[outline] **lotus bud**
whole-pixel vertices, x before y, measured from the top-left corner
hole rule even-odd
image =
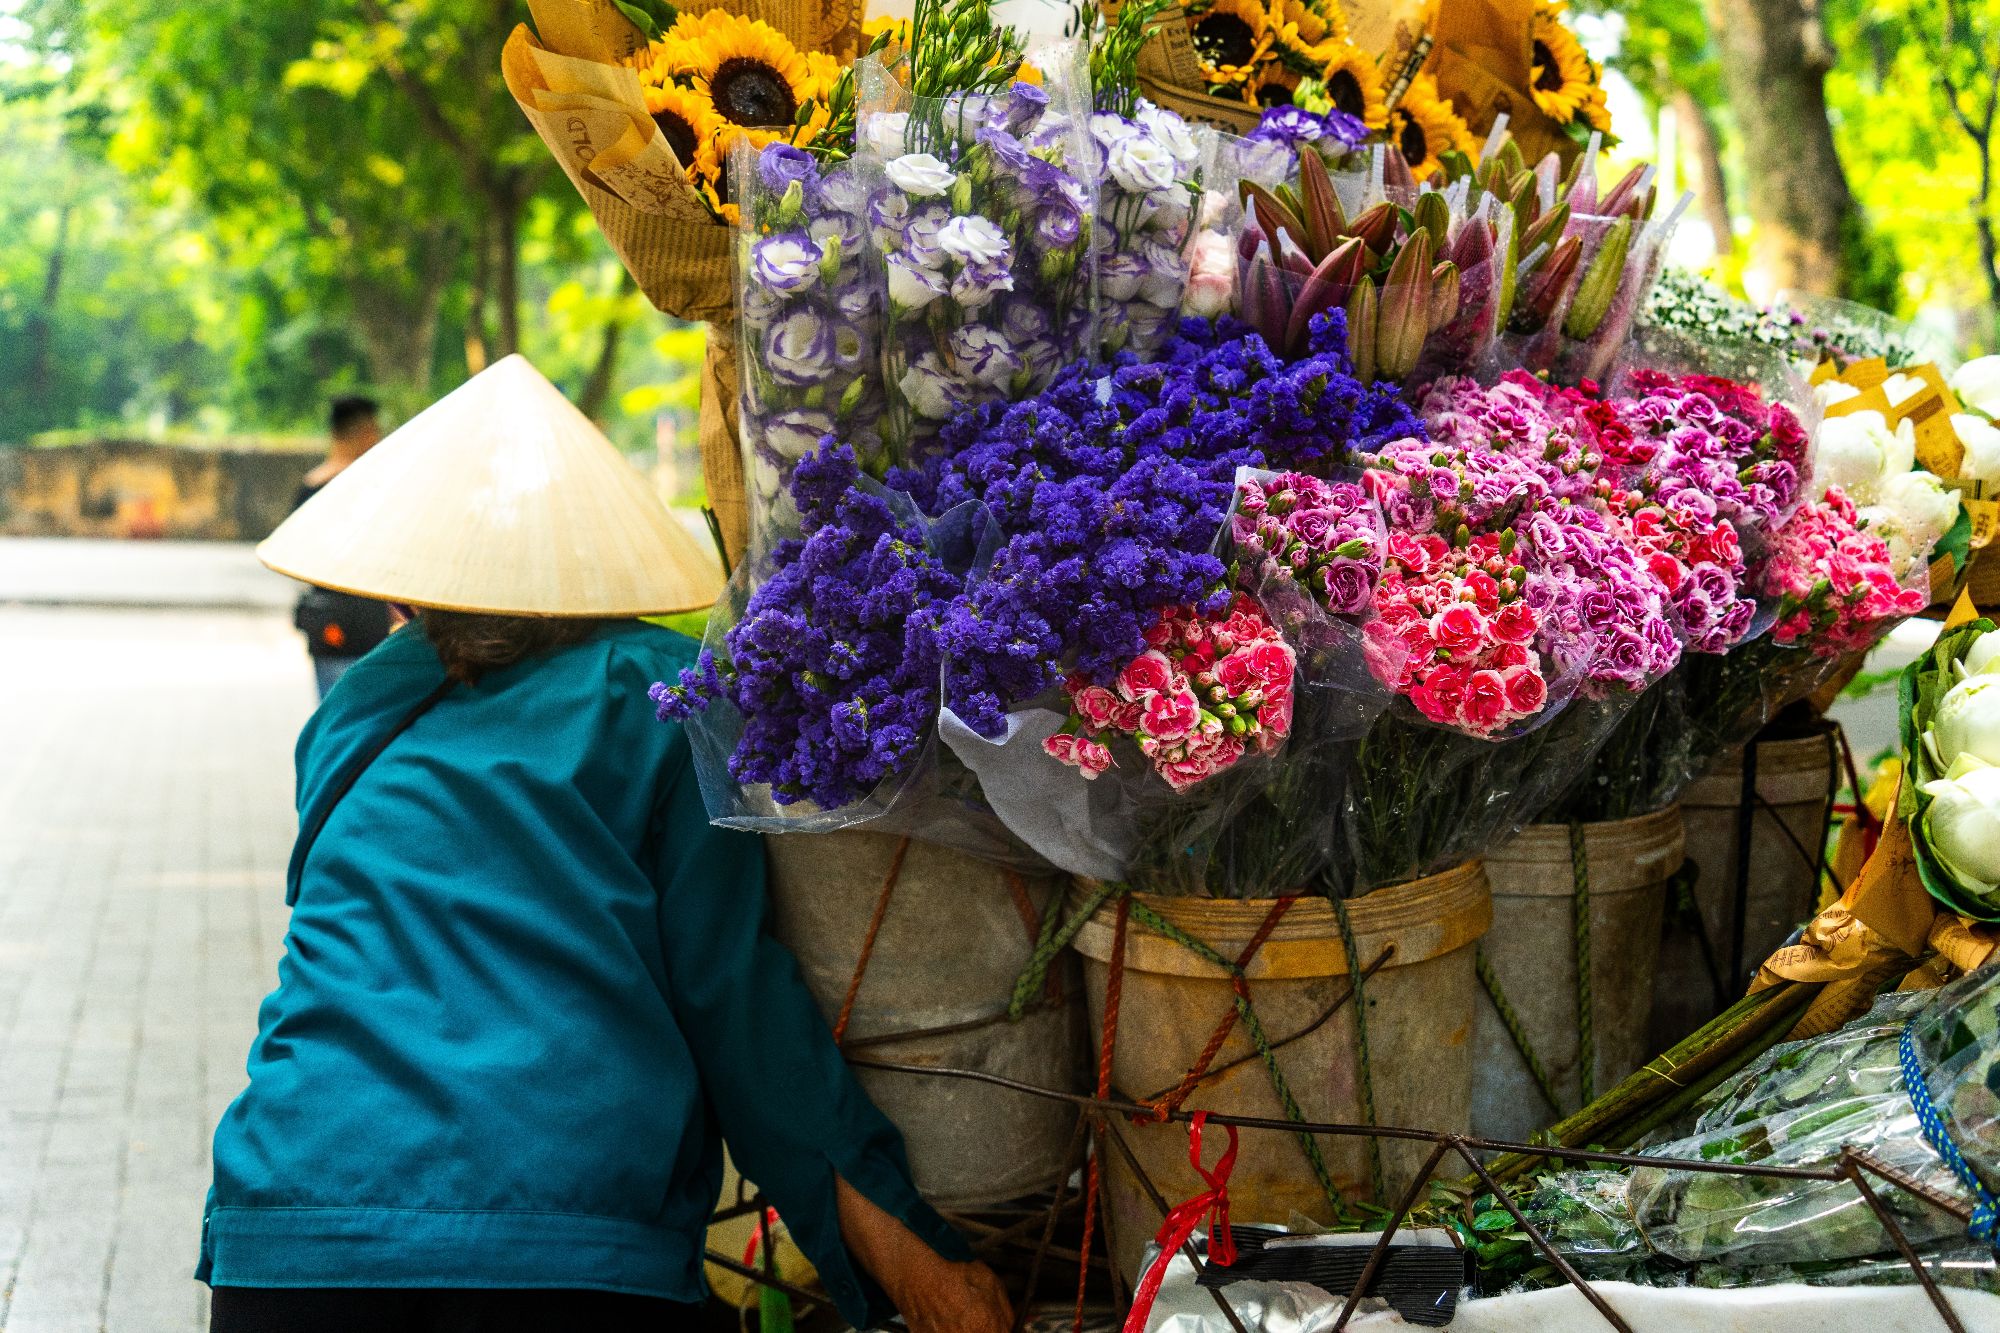
[[[1631,219],[1621,216],[1605,237],[1579,285],[1564,323],[1564,333],[1572,339],[1586,339],[1596,332],[1608,313],[1622,281],[1633,225]]]
[[[2000,668],[1994,668],[1993,663],[2000,660],[2000,630],[1986,632],[1973,639],[1960,663],[1963,673],[1968,676],[1989,672],[2000,673]]]
[[[1925,783],[1922,791],[1932,799],[1924,821],[1924,832],[1943,869],[1962,887],[1979,895],[1990,894],[2000,882],[2000,769],[1990,766],[1956,767],[1955,775]]]
[[[1364,275],[1351,292],[1345,307],[1349,349],[1355,376],[1363,382],[1371,382],[1375,376],[1375,353],[1378,295],[1373,279]]]
[[[1968,361],[1950,376],[1949,385],[1963,405],[1990,418],[2000,418],[2000,355],[1988,355]]]
[[[1983,670],[1964,679],[1948,690],[1936,707],[1926,741],[1940,767],[1950,769],[1962,755],[1971,755],[1986,765],[2000,765],[2000,674]]]

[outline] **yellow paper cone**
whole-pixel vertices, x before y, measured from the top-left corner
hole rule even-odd
[[[668,511],[608,439],[523,357],[515,354],[500,361],[428,408],[348,467],[258,547],[259,558],[277,572],[327,588],[421,607],[500,614],[623,617],[681,612],[709,605],[723,586],[719,564]]]

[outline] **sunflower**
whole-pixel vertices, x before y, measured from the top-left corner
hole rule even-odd
[[[1270,50],[1273,39],[1266,9],[1256,0],[1217,0],[1206,9],[1189,19],[1189,32],[1205,78],[1211,85],[1237,86],[1246,83]]]
[[[1337,45],[1348,37],[1344,16],[1336,6],[1332,14],[1324,13],[1312,0],[1273,0],[1268,13],[1268,24],[1277,48],[1315,70],[1334,57]]]
[[[663,85],[648,85],[643,88],[646,108],[666,139],[676,158],[691,175],[695,174],[698,151],[712,140],[725,123],[705,94],[694,88],[679,84],[668,83]]]
[[[682,16],[658,46],[666,49],[655,64],[671,67],[674,76],[706,91],[719,116],[736,126],[770,128],[791,127],[802,109],[821,89],[813,65],[777,28],[718,9],[696,16]]]
[[[1292,105],[1301,77],[1281,62],[1273,61],[1262,66],[1244,88],[1245,100],[1260,107]]]
[[[1601,87],[1593,87],[1580,108],[1580,115],[1586,127],[1607,136],[1611,134],[1611,119],[1605,94]]]
[[[1597,70],[1574,35],[1561,22],[1562,5],[1559,0],[1538,0],[1530,20],[1530,94],[1541,111],[1554,121],[1566,125],[1576,118],[1592,93],[1597,91]]]
[[[1452,102],[1441,98],[1434,76],[1420,72],[1413,78],[1402,99],[1390,115],[1390,139],[1398,146],[1415,177],[1421,181],[1438,168],[1440,155],[1454,149],[1470,153],[1477,147],[1466,122],[1455,113]]]
[[[1350,41],[1342,40],[1330,55],[1320,77],[1326,96],[1335,108],[1360,118],[1370,129],[1383,129],[1388,120],[1382,76],[1373,56]]]

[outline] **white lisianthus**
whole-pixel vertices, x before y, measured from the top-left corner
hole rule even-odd
[[[1009,242],[999,226],[987,218],[975,215],[953,217],[937,230],[936,243],[944,253],[966,265],[1005,264],[1010,252]]]
[[[1924,783],[1923,791],[1933,799],[1925,818],[1925,828],[1931,847],[1946,871],[1966,889],[1979,894],[1990,894],[2000,883],[2000,768],[1980,765],[1961,768],[1956,775]]]
[[[2000,417],[2000,355],[1990,355],[1969,361],[1950,377],[1949,384],[1962,403],[1990,418]]]
[[[911,196],[926,198],[941,196],[950,190],[957,181],[956,173],[941,160],[929,153],[909,153],[887,162],[884,171],[891,183]]]
[[[1989,765],[2000,764],[2000,674],[1983,670],[1964,679],[1950,689],[1937,706],[1925,742],[1938,766],[1948,771],[1965,755]]]
[[[1140,133],[1140,129],[1133,122],[1113,113],[1101,112],[1090,115],[1088,123],[1091,136],[1098,146],[1107,150],[1116,143]]]
[[[1151,137],[1171,154],[1181,175],[1190,174],[1199,163],[1200,148],[1188,123],[1180,115],[1142,100],[1137,111],[1136,121]]]
[[[1861,395],[1861,390],[1838,380],[1829,379],[1813,388],[1813,395],[1819,406],[1823,409]]]
[[[1914,547],[1928,546],[1944,534],[1957,518],[1960,502],[1958,494],[1945,488],[1939,478],[1927,471],[1914,469],[1892,475],[1881,483],[1881,504],[1893,513]]]
[[[904,255],[890,255],[885,261],[889,297],[893,308],[906,312],[922,310],[945,293],[946,284],[941,275],[928,269]]]
[[[1951,415],[1950,421],[1964,452],[1959,469],[1960,478],[1973,481],[2000,481],[2000,427],[1980,416],[1968,413]]]
[[[1148,135],[1132,134],[1109,145],[1107,151],[1107,170],[1121,187],[1134,194],[1151,194],[1175,187],[1179,173],[1172,153]]]
[[[906,138],[909,118],[906,112],[884,113],[872,113],[862,118],[859,130],[860,146],[873,149],[876,154],[885,159],[901,154]]]
[[[833,327],[813,309],[797,307],[774,327],[763,345],[766,367],[779,382],[795,386],[811,385],[825,378],[832,367],[836,349]]]
[[[944,368],[935,353],[928,353],[908,367],[898,381],[898,386],[911,409],[921,416],[934,420],[943,420],[952,416],[959,408],[959,396],[951,375]]]
[[[1008,385],[1021,368],[1021,363],[1004,333],[985,325],[969,324],[953,332],[946,341],[957,369],[964,376],[989,388],[1000,389]]]

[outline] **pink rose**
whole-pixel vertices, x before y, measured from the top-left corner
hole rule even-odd
[[[1462,703],[1461,716],[1465,724],[1480,731],[1493,731],[1508,717],[1509,704],[1504,680],[1500,672],[1489,670],[1481,670],[1472,673],[1467,682]]]
[[[1445,608],[1432,618],[1429,628],[1439,647],[1455,661],[1469,661],[1488,645],[1489,633],[1487,620],[1476,607],[1462,602]]]
[[[1142,729],[1144,734],[1158,741],[1172,742],[1186,737],[1195,730],[1202,718],[1199,702],[1192,690],[1182,686],[1173,690],[1156,692],[1146,700]]]
[[[1120,693],[1127,699],[1137,701],[1167,690],[1172,686],[1175,675],[1173,665],[1163,653],[1154,648],[1134,659],[1121,671],[1118,683]]]
[[[1282,642],[1265,641],[1250,649],[1248,665],[1251,675],[1268,689],[1289,687],[1294,675],[1295,657],[1292,648]]]
[[[1524,645],[1532,641],[1539,628],[1537,616],[1525,602],[1517,601],[1501,607],[1491,623],[1492,636],[1504,644]]]
[[[1518,716],[1530,716],[1541,708],[1547,697],[1546,686],[1538,671],[1528,665],[1510,666],[1502,673],[1508,706]]]

